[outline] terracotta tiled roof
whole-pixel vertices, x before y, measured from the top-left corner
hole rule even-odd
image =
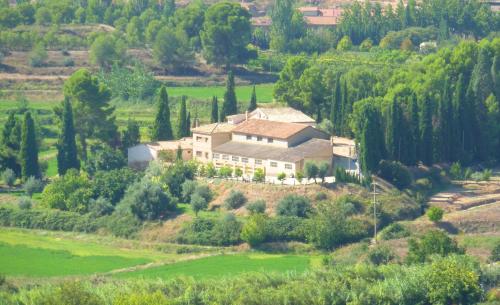
[[[212,134],[217,133],[229,133],[234,129],[235,125],[230,124],[226,123],[211,123],[213,124],[204,125],[194,128],[191,131],[194,133]]]
[[[317,16],[319,17],[313,16],[307,16],[303,18],[305,18],[306,22],[308,25],[312,25],[321,26],[321,25],[328,26],[333,26],[338,24],[338,22],[340,19],[336,17],[331,17]]]
[[[192,137],[186,137],[181,139],[173,141],[160,141],[148,143],[146,145],[153,149],[158,151],[165,150],[176,150],[180,145],[181,149],[192,149],[193,144],[193,140]]]
[[[315,123],[315,120],[302,112],[293,108],[289,107],[285,107],[267,108],[259,107],[250,114],[250,118],[261,119],[266,119],[272,121],[282,122],[297,123]]]
[[[269,137],[273,138],[282,139],[287,139],[301,131],[307,128],[313,128],[309,126],[304,124],[289,123],[279,122],[264,120],[254,119],[250,119],[238,125],[233,129],[233,133],[246,134]]]

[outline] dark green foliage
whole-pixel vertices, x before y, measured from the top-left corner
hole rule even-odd
[[[61,133],[59,138],[57,160],[58,167],[58,171],[59,175],[63,175],[70,169],[80,170],[80,162],[78,158],[78,153],[76,144],[74,123],[73,118],[73,112],[70,100],[66,98],[63,105],[62,120],[61,124],[62,128]]]
[[[361,180],[359,176],[353,173],[350,173],[344,169],[340,167],[336,169],[335,174],[335,182],[340,183],[350,183],[361,184]]]
[[[127,127],[122,133],[122,140],[121,142],[122,150],[125,156],[129,155],[128,154],[128,148],[132,147],[140,143],[140,131],[138,122],[134,120],[129,119],[127,122]]]
[[[242,229],[241,234],[241,239],[247,243],[252,247],[256,247],[260,245],[265,241],[267,233],[266,230],[266,225],[267,217],[262,214],[254,214],[248,218]]]
[[[12,169],[8,168],[2,172],[2,179],[5,184],[9,187],[12,187],[14,184],[17,178],[14,171]]]
[[[279,216],[275,217],[269,218],[268,217],[265,225],[266,231],[266,242],[276,242],[291,241],[306,242],[306,236],[308,228],[307,220],[303,218],[298,217],[294,216]]]
[[[26,112],[24,116],[23,122],[20,152],[20,156],[22,172],[22,178],[26,179],[32,176],[36,178],[40,178],[41,174],[40,167],[38,161],[38,145],[36,137],[35,125],[32,117],[30,112]]]
[[[179,116],[177,122],[178,126],[177,127],[177,138],[181,138],[186,137],[190,135],[189,130],[189,124],[187,118],[186,100],[186,96],[182,96],[181,100],[180,109],[178,113]]]
[[[427,213],[428,218],[433,222],[438,222],[442,219],[444,212],[441,208],[437,207],[432,207],[428,209],[426,215]]]
[[[153,126],[151,138],[152,140],[161,141],[172,140],[173,136],[170,119],[170,111],[168,99],[168,95],[165,87],[162,86],[159,93],[158,100],[158,108]]]
[[[63,176],[57,177],[49,184],[45,188],[42,194],[42,198],[41,203],[44,207],[68,211],[86,213],[89,202],[92,197],[91,183],[87,176],[83,173],[78,173],[75,169],[71,169]]]
[[[232,71],[229,71],[228,74],[226,84],[226,89],[224,95],[224,99],[221,112],[220,121],[225,121],[226,116],[230,115],[237,114],[238,110],[237,101],[236,97],[235,90],[234,76]]]
[[[21,123],[16,117],[14,112],[11,112],[8,117],[4,125],[2,132],[2,136],[1,140],[2,145],[16,151],[19,150],[21,142]]]
[[[413,180],[410,172],[408,168],[399,162],[395,161],[390,161],[382,160],[379,165],[377,175],[386,180],[401,190],[405,189],[411,186]]]
[[[380,161],[385,157],[385,149],[380,114],[378,110],[369,104],[364,107],[363,115],[363,119],[359,136],[360,140],[360,160],[362,171],[367,174],[376,170]]]
[[[355,213],[355,208],[353,204],[343,200],[339,200],[334,203],[319,203],[316,213],[312,217],[309,223],[307,234],[307,240],[319,249],[330,250],[346,243],[356,241],[366,236],[368,233],[366,226],[359,220],[349,217]]]
[[[211,118],[210,122],[213,123],[219,122],[219,116],[218,101],[216,96],[215,95],[212,99],[211,110]]]
[[[334,90],[332,93],[332,99],[330,107],[330,120],[334,127],[334,131],[333,134],[336,135],[340,135],[341,130],[341,125],[342,117],[341,119],[342,99],[340,81],[340,75],[336,78]]]
[[[500,261],[500,243],[497,243],[493,248],[490,255],[489,260],[492,262],[496,262]]]
[[[420,146],[421,152],[420,154],[422,162],[427,165],[432,165],[433,161],[433,137],[432,114],[431,101],[428,95],[422,102],[421,112],[420,117]]]
[[[123,168],[127,165],[127,161],[121,151],[113,148],[107,145],[99,145],[91,147],[91,154],[89,155],[84,167],[85,171],[91,175],[93,175],[98,171],[106,171]]]
[[[409,129],[410,133],[409,138],[410,138],[408,150],[408,165],[415,165],[418,161],[420,145],[420,125],[418,104],[416,95],[412,94],[410,98],[409,117],[408,122],[409,120]]]
[[[247,110],[250,112],[256,109],[257,107],[257,100],[255,88],[255,86],[254,84],[252,91],[252,93],[249,105]]]
[[[304,166],[304,173],[306,177],[310,180],[311,179],[315,179],[315,181],[318,174],[319,169],[316,163],[311,161],[307,161]]]
[[[114,169],[107,171],[103,171],[101,170],[96,172],[91,182],[92,188],[93,197],[98,198],[103,198],[109,201],[112,205],[116,205],[122,198],[127,188],[136,181],[138,177],[135,172],[128,168],[124,168],[120,169]]]
[[[236,209],[240,207],[246,203],[247,199],[243,193],[243,192],[235,190],[231,190],[230,194],[228,196],[224,201],[224,206],[228,209]]]
[[[309,199],[305,197],[291,194],[286,196],[279,201],[277,205],[276,211],[277,215],[285,216],[307,217],[311,210],[311,205]]]
[[[170,194],[164,192],[160,186],[147,181],[140,181],[130,186],[119,205],[129,208],[131,213],[141,220],[153,220],[165,218],[167,214],[175,210],[176,206],[176,202],[174,198],[172,198]]]
[[[201,217],[197,217],[190,223],[184,226],[177,237],[177,241],[181,243],[207,245],[228,246],[237,244],[241,242],[240,235],[242,224],[232,214],[228,214],[218,219],[210,219]]]
[[[19,209],[24,210],[28,210],[32,208],[33,204],[32,200],[30,197],[22,196],[24,197],[20,197],[18,201],[18,205]]]
[[[251,38],[251,32],[250,15],[248,11],[236,3],[224,2],[213,4],[206,12],[205,19],[200,35],[203,48],[203,53],[208,62],[218,65],[224,65],[229,69],[231,64],[246,62],[252,54],[247,48]],[[233,113],[224,113],[228,115]]]
[[[114,211],[114,206],[106,199],[102,197],[98,197],[97,199],[91,199],[89,204],[88,211],[91,215],[98,217],[109,215]]]
[[[395,255],[393,251],[388,247],[379,245],[371,249],[368,253],[368,258],[367,256],[368,261],[374,264],[375,265],[380,265],[387,264],[394,260],[395,259]]]
[[[252,214],[265,213],[266,207],[266,202],[263,200],[258,200],[248,203],[246,207],[248,211]]]
[[[418,239],[409,239],[409,251],[406,259],[408,263],[422,263],[428,260],[432,255],[447,256],[454,253],[460,254],[464,254],[464,249],[459,247],[454,239],[450,238],[447,234],[442,231],[434,230],[430,230]]]
[[[167,185],[169,190],[171,194],[177,198],[182,198],[182,184],[187,180],[193,180],[194,178],[195,168],[189,163],[180,162],[178,161],[168,167],[167,169],[161,177],[161,181]]]
[[[381,239],[385,240],[398,239],[410,236],[411,232],[403,225],[399,223],[392,223],[380,231],[379,235]]]

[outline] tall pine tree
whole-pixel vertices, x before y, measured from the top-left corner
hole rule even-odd
[[[386,128],[386,146],[389,159],[390,158],[393,160],[401,161],[401,155],[402,145],[404,145],[402,136],[403,132],[403,116],[401,108],[396,98],[395,97],[389,106],[387,113]]]
[[[30,177],[40,178],[41,174],[38,159],[38,146],[36,137],[35,124],[30,112],[29,111],[25,113],[23,121],[20,154],[22,174],[22,178],[25,180]]]
[[[128,148],[129,148],[136,145],[140,143],[140,130],[138,122],[134,120],[129,119],[127,123],[127,128],[123,131],[122,136],[122,150],[126,157],[128,154]]]
[[[253,88],[251,98],[248,109],[249,112],[251,112],[257,108],[257,104],[256,89],[254,84]]]
[[[419,110],[418,105],[417,98],[415,93],[413,93],[410,100],[409,119],[411,138],[409,150],[410,151],[409,156],[409,165],[415,165],[419,159],[420,153],[419,154],[420,132]]]
[[[484,102],[488,97],[492,93],[494,93],[494,83],[493,78],[491,73],[492,61],[491,56],[489,50],[485,47],[481,47],[478,56],[478,60],[473,70],[471,79],[474,92],[476,97],[480,102]]]
[[[218,101],[216,96],[213,96],[211,106],[211,123],[214,123],[219,122],[219,116]]]
[[[235,88],[234,77],[233,72],[230,70],[227,77],[226,88],[226,90],[224,94],[224,100],[222,108],[220,120],[225,122],[226,116],[236,114],[238,110],[237,107],[237,100],[235,92]]]
[[[334,135],[340,135],[341,133],[341,124],[340,120],[341,116],[341,112],[342,106],[341,108],[342,99],[340,81],[340,76],[336,79],[334,91],[332,93],[332,99],[330,113],[330,120],[333,126],[333,131]]]
[[[182,96],[181,100],[180,109],[178,115],[177,137],[180,138],[186,137],[189,135],[188,132],[187,111],[186,106],[186,96]]]
[[[375,172],[377,169],[380,161],[385,158],[385,154],[384,138],[380,116],[380,112],[371,104],[367,104],[363,110],[362,115],[363,119],[359,138],[360,150],[360,162],[363,173],[367,174]]]
[[[422,108],[420,116],[420,140],[421,158],[422,162],[426,165],[433,165],[433,137],[432,114],[431,101],[429,96],[426,96],[422,103]]]
[[[187,126],[186,125],[186,130],[187,136],[190,136],[191,134],[191,116],[190,112],[188,112],[186,120]]]
[[[63,105],[62,120],[62,129],[57,148],[58,148],[57,160],[58,162],[58,171],[59,175],[63,175],[70,169],[80,169],[80,162],[78,159],[78,153],[76,144],[74,123],[72,106],[70,100],[66,98]]]
[[[165,87],[162,86],[159,93],[158,102],[158,109],[153,126],[152,135],[152,140],[157,141],[164,141],[173,139],[173,134],[170,119],[170,110],[169,106],[168,95]]]
[[[438,159],[438,160],[443,161],[450,161],[451,159],[452,144],[453,132],[452,128],[453,120],[453,116],[451,103],[451,99],[449,95],[449,89],[448,80],[446,80],[444,86],[441,96],[439,100],[438,111],[438,123],[436,129],[436,145],[435,143]]]
[[[4,146],[16,151],[18,151],[20,147],[21,137],[21,125],[19,121],[15,116],[14,112],[11,112],[9,115],[2,131],[2,135],[1,144]]]

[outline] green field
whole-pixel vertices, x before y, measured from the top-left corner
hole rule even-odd
[[[208,86],[206,87],[168,87],[167,90],[170,96],[176,97],[184,95],[190,98],[201,100],[211,100],[212,96],[217,96],[220,101],[223,99],[225,88],[224,86]],[[256,91],[257,101],[260,103],[268,103],[273,101],[273,90],[274,84],[260,84],[256,86]],[[250,99],[253,86],[247,86],[236,86],[236,90],[237,100],[247,104]]]
[[[199,279],[223,277],[229,277],[243,273],[254,272],[275,272],[279,273],[292,272],[304,272],[311,266],[311,257],[298,255],[282,255],[260,254],[238,254],[236,255],[221,255],[191,260],[163,266],[118,274],[116,276],[122,278],[157,278],[166,279],[181,276],[190,276]]]

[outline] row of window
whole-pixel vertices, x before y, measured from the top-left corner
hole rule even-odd
[[[263,137],[262,136],[258,136],[257,135],[256,140],[260,142],[261,141],[263,141]],[[267,138],[267,143],[273,143],[274,139],[273,141],[273,138]],[[252,140],[253,137],[251,135],[247,135],[246,138],[246,140]]]
[[[234,162],[240,162],[240,157],[236,156],[231,156],[231,160]],[[285,163],[285,169],[293,170],[293,165],[289,163]],[[241,157],[241,162],[244,163],[248,163],[249,161],[250,160],[246,157]],[[220,159],[221,155],[217,153],[213,153],[213,159]],[[278,167],[278,163],[271,160],[270,165],[272,167]],[[255,159],[255,164],[258,165],[262,165],[262,160],[259,159]],[[223,154],[222,155],[222,160],[229,160],[229,155]]]
[[[208,142],[208,137],[205,137],[197,136],[196,139],[197,142]]]

